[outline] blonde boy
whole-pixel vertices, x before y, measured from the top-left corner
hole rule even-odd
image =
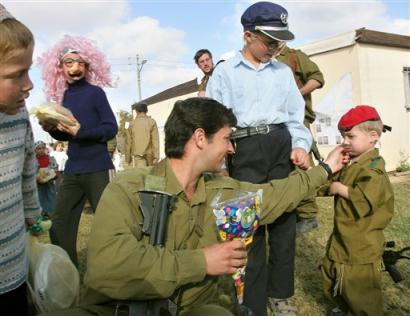
[[[394,210],[394,197],[392,187],[385,169],[385,162],[375,145],[379,140],[382,132],[390,127],[383,125],[379,115],[373,107],[361,105],[352,109],[342,116],[338,125],[344,139],[343,144],[351,159],[350,164],[335,175],[334,180],[328,187],[328,194],[334,195],[334,229],[328,242],[326,254],[321,269],[325,294],[333,300],[338,306],[332,310],[331,315],[383,315],[383,306],[381,280],[382,257],[384,246],[383,230],[391,220]]]
[[[34,42],[32,33],[21,23],[12,17],[10,13],[0,4],[0,157],[1,161],[0,168],[0,304],[2,312],[8,312],[14,315],[27,315],[27,305],[25,281],[27,276],[28,264],[25,245],[25,226],[31,226],[41,211],[38,200],[36,182],[36,165],[32,132],[25,104],[25,100],[33,86],[28,74],[32,61]]]

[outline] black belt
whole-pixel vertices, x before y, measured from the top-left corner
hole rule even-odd
[[[243,128],[239,127],[231,134],[231,139],[234,140],[251,136],[263,134],[267,134],[272,131],[280,128],[284,128],[286,124],[282,123],[279,123],[281,124],[264,124],[253,127],[247,127]]]

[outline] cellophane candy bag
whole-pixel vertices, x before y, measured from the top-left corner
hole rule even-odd
[[[262,199],[262,189],[255,192],[243,192],[235,198],[224,201],[219,201],[222,194],[218,193],[212,204],[214,214],[216,218],[216,223],[220,237],[224,241],[228,241],[242,239],[248,246],[252,241],[253,235],[259,226],[260,211]],[[238,302],[242,304],[243,300],[245,273],[245,266],[236,271],[232,276],[234,280]]]

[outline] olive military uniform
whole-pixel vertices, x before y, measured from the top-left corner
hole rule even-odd
[[[340,196],[335,196],[335,202],[334,229],[328,242],[326,256],[323,261],[322,272],[325,293],[343,309],[349,310],[355,315],[383,315],[383,305],[381,285],[381,263],[384,246],[384,240],[383,229],[389,224],[394,212],[394,194],[385,169],[385,162],[379,154],[378,149],[374,149],[364,155],[337,174],[336,179],[348,187],[349,201]]]
[[[159,137],[157,125],[154,119],[153,119],[141,111],[130,124],[129,128],[127,129],[126,142],[126,156],[128,160],[127,163],[131,164],[134,167],[138,168],[152,165],[154,159],[159,160]]]
[[[285,211],[292,211],[307,193],[326,181],[327,174],[322,167],[316,167],[306,172],[295,171],[287,178],[260,185],[237,181],[231,178],[211,176],[208,182],[203,175],[199,180],[194,197],[189,201],[171,168],[168,160],[164,160],[152,168],[135,169],[119,174],[108,186],[103,195],[95,216],[88,247],[88,262],[85,283],[87,289],[84,302],[88,304],[103,304],[114,299],[129,300],[140,300],[158,298],[169,298],[178,305],[178,315],[200,315],[200,310],[208,310],[209,315],[231,315],[226,309],[219,307],[220,303],[218,295],[218,277],[207,275],[205,257],[202,248],[219,242],[215,216],[210,205],[216,194],[221,192],[221,201],[233,198],[240,192],[263,189],[261,224],[271,223]],[[143,219],[139,206],[140,202],[137,190],[154,188],[172,194],[177,197],[171,213],[169,214],[164,248],[153,247],[149,243],[149,237],[142,233],[141,226]],[[110,315],[113,306],[87,306],[93,310],[101,310],[96,315]],[[75,315],[67,312],[60,315]]]
[[[297,84],[300,89],[307,82],[312,79],[317,81],[323,86],[325,81],[322,73],[318,67],[305,53],[300,50],[292,49],[285,47],[279,56],[277,56],[277,60],[287,65],[291,68],[295,78]],[[303,96],[305,102],[305,125],[310,124],[309,125],[313,123],[316,117],[315,113],[312,107],[312,100],[311,93],[309,93]]]
[[[201,83],[200,83],[198,88],[198,92],[202,91],[206,91],[206,87],[210,77],[210,75],[206,75],[201,79]]]

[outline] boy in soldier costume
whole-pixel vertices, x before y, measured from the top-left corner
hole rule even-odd
[[[383,315],[383,301],[381,283],[382,256],[384,248],[384,241],[383,230],[391,220],[394,210],[394,197],[392,187],[385,169],[385,160],[379,155],[379,151],[375,146],[383,131],[392,129],[383,124],[378,113],[373,107],[360,105],[350,110],[340,119],[338,125],[344,140],[343,145],[351,159],[350,164],[335,175],[332,182],[322,190],[335,197],[334,229],[328,242],[326,254],[321,267],[325,294],[333,300],[339,306],[332,310],[331,315]]]

